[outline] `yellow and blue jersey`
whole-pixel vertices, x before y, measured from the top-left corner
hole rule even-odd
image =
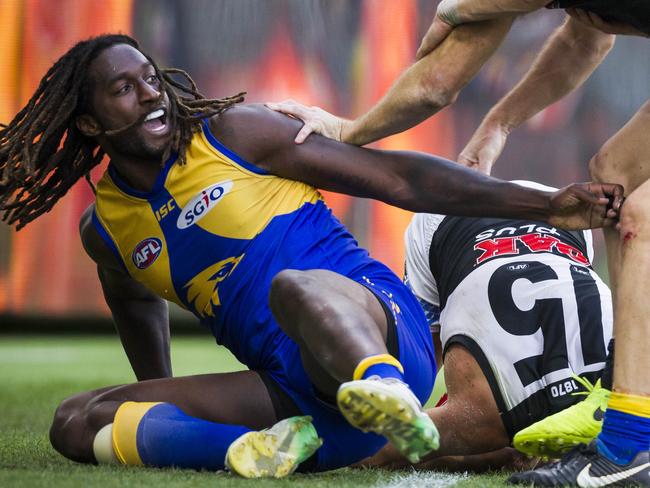
[[[270,311],[267,302],[271,279],[281,269],[333,269],[345,275],[359,274],[364,266],[373,263],[326,206],[317,190],[309,185],[275,176],[243,160],[219,142],[204,123],[203,130],[196,133],[187,151],[187,164],[179,165],[173,158],[167,162],[150,192],[144,193],[130,188],[111,165],[98,184],[94,224],[131,276],[160,296],[190,310],[210,327],[218,342],[227,346],[243,362],[251,367],[264,367],[264,350],[272,345],[274,330],[269,330]]]
[[[405,379],[422,402],[426,401],[433,385],[435,363],[431,339],[424,315],[412,294],[386,266],[370,258],[327,207],[318,191],[309,185],[275,176],[241,158],[219,142],[204,123],[201,130],[195,134],[187,150],[185,165],[177,164],[174,158],[167,162],[150,192],[141,192],[128,187],[111,164],[98,184],[93,224],[130,275],[159,295],[193,312],[212,332],[215,338],[252,370],[265,370],[275,382],[288,393],[302,412],[313,417],[315,426],[330,448],[319,450],[319,469],[330,469],[346,465],[373,454],[386,440],[363,433],[351,427],[339,413],[315,398],[312,384],[302,365],[299,348],[280,328],[272,315],[268,301],[272,278],[283,269],[327,269],[348,277],[373,291],[394,323],[399,347],[399,359],[405,370]]]

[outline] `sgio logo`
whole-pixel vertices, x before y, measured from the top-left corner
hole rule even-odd
[[[137,244],[132,253],[132,260],[136,267],[140,269],[145,269],[155,262],[161,253],[162,249],[162,241],[155,237],[151,237],[141,241],[141,242]]]
[[[182,229],[187,228],[194,224],[204,217],[209,211],[213,209],[220,199],[231,190],[233,184],[231,180],[227,180],[213,185],[206,188],[193,198],[182,208],[177,221],[177,228]]]

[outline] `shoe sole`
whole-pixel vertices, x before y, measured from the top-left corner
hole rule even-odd
[[[530,433],[530,435],[520,436],[513,439],[513,446],[519,451],[530,456],[546,458],[559,458],[564,454],[579,444],[587,444],[592,441],[595,437],[578,436],[546,437]]]
[[[418,462],[423,456],[439,447],[439,434],[432,420],[424,413],[414,407],[410,401],[392,395],[390,390],[372,382],[360,381],[354,381],[340,387],[337,397],[337,402],[340,410],[349,423],[364,432],[372,432],[386,437],[400,453],[409,459],[413,463]]]
[[[270,435],[268,431],[250,432],[240,437],[232,443],[228,450],[226,464],[229,469],[239,475],[246,478],[258,478],[267,477],[282,478],[294,472],[302,461],[308,458],[321,446],[322,442],[318,437],[314,437],[315,431],[311,423],[311,417],[305,415],[288,424],[284,430]]]

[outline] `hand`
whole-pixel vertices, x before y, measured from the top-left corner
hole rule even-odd
[[[500,155],[506,143],[508,132],[502,127],[482,123],[472,136],[470,140],[458,156],[458,163],[477,170],[489,175],[493,165]]]
[[[334,140],[343,141],[343,135],[344,127],[350,124],[350,121],[337,117],[322,109],[314,106],[308,107],[293,100],[287,100],[277,103],[266,103],[267,108],[286,114],[303,121],[304,125],[295,137],[294,142],[297,144],[302,144],[311,133],[317,133]]]
[[[570,8],[565,11],[575,20],[589,27],[597,29],[605,33],[611,34],[632,35],[648,37],[648,34],[638,30],[630,25],[625,23],[613,21],[607,21],[596,14],[580,9]]]
[[[436,15],[430,27],[421,42],[416,54],[416,59],[419,60],[426,56],[436,48],[451,32],[454,28],[454,26],[447,23]]]
[[[553,193],[550,200],[550,215],[548,221],[551,225],[569,230],[575,230],[602,227],[616,226],[618,220],[620,209],[624,199],[624,191],[622,186],[617,184],[581,183],[576,183],[561,189]]]
[[[412,465],[404,456],[403,457],[391,443],[385,445],[382,449],[372,456],[364,459],[350,466],[354,468],[368,468],[403,469]]]

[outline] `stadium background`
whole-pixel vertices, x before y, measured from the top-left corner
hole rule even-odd
[[[28,99],[48,67],[76,41],[100,33],[119,31],[134,35],[162,66],[181,67],[189,72],[205,95],[218,97],[246,90],[248,102],[291,98],[347,116],[358,116],[372,105],[413,58],[414,52],[434,13],[437,1],[428,0],[59,0],[0,0],[0,58],[3,68],[0,80],[0,121],[8,122]],[[94,267],[82,249],[77,230],[79,215],[94,198],[88,185],[82,180],[47,214],[18,232],[0,222],[0,331],[14,331],[35,326],[52,330],[75,322],[98,327],[110,324]],[[513,134],[493,174],[500,177],[532,179],[557,186],[587,178],[587,163],[598,147],[638,109],[648,96],[650,49],[646,39],[620,38],[612,53],[582,89],[542,113]],[[490,106],[517,81],[549,34],[562,21],[563,12],[536,12],[518,20],[503,46],[472,83],[463,92],[455,104],[417,128],[378,143],[377,147],[428,151],[454,159]],[[328,203],[372,254],[401,274],[403,254],[402,232],[410,217],[409,213],[374,202],[327,193]],[[173,321],[183,330],[189,317],[173,308]],[[104,166],[93,173],[94,180],[99,179]],[[604,271],[602,260],[596,268]]]

